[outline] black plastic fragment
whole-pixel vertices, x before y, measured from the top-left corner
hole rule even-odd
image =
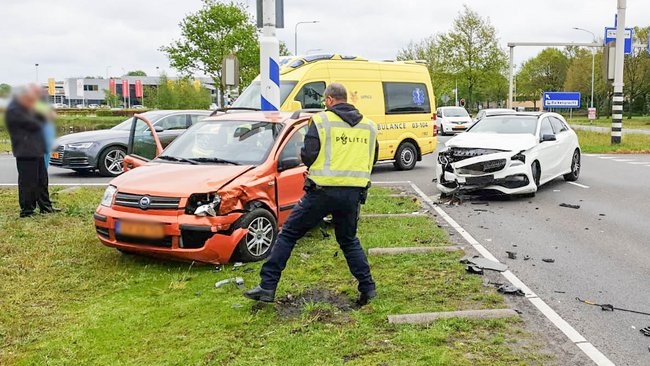
[[[509,259],[516,259],[517,257],[517,252],[507,251],[506,252],[507,254]]]
[[[472,265],[468,265],[466,268],[467,273],[482,275],[484,274],[484,270],[481,268],[477,266]]]
[[[497,288],[498,293],[499,292],[505,294],[513,295],[518,296],[525,296],[525,294],[522,290],[517,287],[510,285],[502,285]]]
[[[562,203],[558,205],[561,207],[576,209],[580,209],[581,206],[579,205],[570,204],[566,203]]]
[[[550,258],[543,258],[542,261],[548,263],[554,263],[555,261],[554,259]]]
[[[641,333],[646,336],[650,337],[650,326],[647,327],[642,329],[640,329],[640,331]]]

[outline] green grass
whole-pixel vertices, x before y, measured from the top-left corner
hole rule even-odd
[[[588,131],[576,130],[581,148],[584,153],[650,153],[650,135],[632,134],[624,134],[622,138],[622,144],[611,145],[611,134]]]
[[[101,190],[81,189],[71,194],[58,194],[58,204],[65,209],[61,214],[25,219],[17,219],[16,190],[2,189],[0,193],[0,306],[0,365],[76,365],[80,364],[131,365],[159,364],[164,365],[305,365],[310,364],[345,365],[500,365],[553,363],[553,357],[538,352],[544,345],[533,335],[524,331],[520,319],[473,321],[454,319],[440,321],[430,326],[390,326],[385,319],[388,314],[504,307],[504,299],[492,289],[482,286],[482,277],[465,274],[463,265],[458,263],[460,253],[440,253],[369,258],[380,295],[369,305],[359,310],[346,311],[327,303],[309,301],[290,317],[284,314],[282,305],[267,305],[259,307],[241,296],[242,291],[230,285],[215,290],[215,281],[241,275],[249,287],[258,283],[259,262],[233,271],[229,265],[218,273],[211,266],[193,265],[125,255],[100,245],[95,237],[91,216],[101,196]],[[341,294],[345,302],[356,295],[356,286],[333,237],[326,240],[316,230],[299,243],[281,281],[277,296],[298,295],[309,289],[322,288]],[[422,217],[395,219],[362,219],[359,235],[365,246],[393,246],[430,238],[431,242],[417,245],[445,245],[446,233]],[[384,197],[371,197],[372,204],[379,208]]]
[[[570,124],[585,125],[590,125],[602,127],[611,127],[612,122],[611,118],[599,118],[592,121],[587,118],[582,117],[578,118],[569,119],[568,116],[565,116],[567,120]],[[650,129],[650,117],[644,116],[646,117],[634,117],[631,119],[627,119],[627,117],[624,117],[623,122],[623,128],[638,129]]]

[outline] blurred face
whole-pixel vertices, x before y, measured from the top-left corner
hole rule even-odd
[[[23,92],[19,98],[19,101],[22,106],[29,109],[33,108],[37,101],[39,97],[36,92],[32,89],[30,89]]]
[[[325,99],[325,107],[328,109],[332,107],[335,103],[335,99],[330,96],[326,96]]]

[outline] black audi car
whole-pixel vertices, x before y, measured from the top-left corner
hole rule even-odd
[[[97,170],[102,176],[117,176],[123,172],[122,162],[126,154],[130,128],[132,124],[132,117],[110,129],[83,132],[64,135],[57,139],[51,158],[51,165],[84,173]],[[210,115],[210,111],[196,110],[160,110],[146,112],[141,114],[154,125],[164,147],[182,133],[191,125]]]

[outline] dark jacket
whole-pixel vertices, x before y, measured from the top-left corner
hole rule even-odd
[[[304,146],[301,151],[301,158],[303,163],[309,168],[314,163],[318,156],[320,149],[320,141],[317,128],[310,120],[309,128],[304,140]],[[334,113],[351,126],[356,126],[363,119],[363,115],[352,105],[347,103],[340,103],[327,110]]]
[[[8,106],[6,111],[5,118],[6,128],[9,133],[14,157],[19,158],[42,158],[46,152],[43,128],[45,121],[43,117],[33,112],[26,109],[14,99]]]

